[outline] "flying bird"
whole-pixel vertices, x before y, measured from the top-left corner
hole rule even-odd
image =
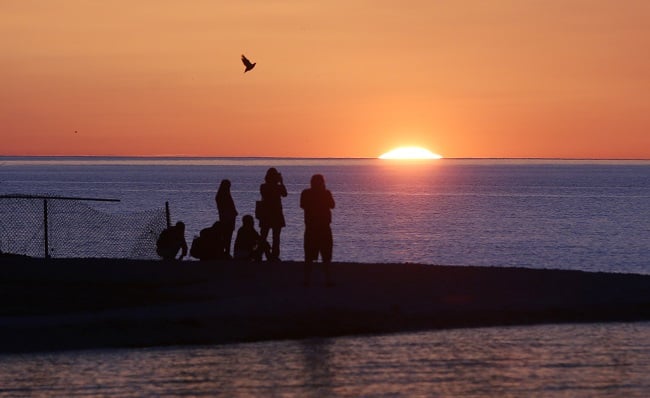
[[[245,55],[242,54],[241,59],[245,67],[244,73],[245,73],[251,70],[255,67],[256,63],[251,63],[250,60],[247,59]]]

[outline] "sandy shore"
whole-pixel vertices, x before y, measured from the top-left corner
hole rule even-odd
[[[2,257],[0,267],[0,352],[19,352],[69,349],[223,343],[368,333],[381,333],[425,329],[543,323],[650,320],[650,276],[569,271],[479,267],[456,267],[408,264],[333,264],[335,287],[325,288],[322,273],[315,269],[312,287],[302,287],[302,264],[292,262],[260,264],[139,261],[106,259],[61,259],[49,260]]]

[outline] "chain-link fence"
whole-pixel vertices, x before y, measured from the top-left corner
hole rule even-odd
[[[20,195],[0,195],[0,252],[24,255],[35,257],[90,258],[99,257],[141,259],[157,258],[156,249],[156,239],[168,222],[168,213],[164,207],[144,211],[121,214],[113,214],[95,209],[90,204],[98,201],[109,202],[118,200],[108,199],[72,198],[64,197]]]

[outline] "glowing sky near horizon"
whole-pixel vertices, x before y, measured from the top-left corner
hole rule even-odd
[[[410,1],[261,1],[170,1],[0,0],[0,135],[0,155],[40,155],[374,157],[400,146],[420,146],[446,157],[468,157],[650,158],[650,2],[643,0],[508,0]],[[243,75],[242,53],[257,63],[255,69]]]

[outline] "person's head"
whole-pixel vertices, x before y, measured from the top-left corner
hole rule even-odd
[[[276,168],[272,167],[267,170],[265,177],[265,182],[268,183],[278,183],[280,180],[280,173],[278,172]]]
[[[220,194],[226,193],[230,191],[231,184],[230,180],[226,179],[223,179],[220,184],[219,188],[218,189],[218,193],[222,193]]]
[[[184,232],[185,228],[185,224],[181,221],[178,221],[175,225],[176,229]]]
[[[242,218],[243,227],[244,226],[250,228],[250,227],[254,227],[254,218],[250,215],[244,215]]]
[[[311,188],[316,189],[324,189],[325,187],[325,180],[322,174],[314,174],[311,178]]]

